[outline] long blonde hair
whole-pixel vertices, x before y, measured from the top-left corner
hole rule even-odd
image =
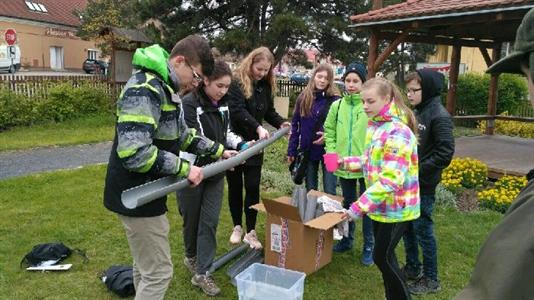
[[[327,76],[328,84],[326,90],[326,95],[329,97],[336,95],[340,95],[339,89],[337,87],[334,83],[334,76],[333,72],[332,67],[327,64],[321,64],[315,68],[309,81],[307,85],[304,89],[299,96],[300,116],[309,116],[311,113],[314,97],[314,92],[316,88],[315,83],[315,77],[318,72],[327,71]]]
[[[264,78],[269,84],[271,87],[272,94],[274,94],[276,87],[275,81],[275,77],[273,74],[273,68],[275,64],[274,56],[271,52],[267,47],[259,47],[250,52],[243,60],[234,73],[235,77],[239,80],[243,93],[246,99],[250,99],[253,93],[252,65],[263,60],[267,60],[271,65],[268,73]]]
[[[417,126],[418,124],[415,116],[412,110],[407,106],[405,96],[395,84],[382,77],[375,77],[368,80],[362,85],[362,89],[366,89],[368,88],[375,87],[379,95],[393,100],[398,108],[400,109],[402,114],[407,118],[407,126],[411,129],[413,133],[417,136],[418,130]]]

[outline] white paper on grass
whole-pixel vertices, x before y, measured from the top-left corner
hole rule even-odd
[[[281,226],[277,224],[271,224],[271,251],[281,253],[282,243],[281,238],[282,240],[282,233]]]
[[[40,266],[30,267],[26,268],[26,270],[33,271],[65,271],[71,268],[72,266],[72,264],[59,264],[61,265],[56,265]]]

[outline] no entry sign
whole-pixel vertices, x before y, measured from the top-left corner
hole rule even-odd
[[[4,38],[7,44],[10,46],[14,45],[16,41],[16,31],[13,29],[7,29],[5,32]]]

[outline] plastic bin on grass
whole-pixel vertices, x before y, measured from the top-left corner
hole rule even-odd
[[[239,299],[242,300],[294,300],[303,299],[305,273],[284,269],[264,264],[254,263],[238,275],[236,277]]]

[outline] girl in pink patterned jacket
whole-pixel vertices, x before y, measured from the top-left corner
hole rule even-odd
[[[400,272],[394,250],[403,234],[408,222],[419,217],[419,204],[418,159],[417,153],[416,120],[412,112],[403,101],[403,96],[395,85],[382,78],[373,78],[363,85],[361,94],[365,112],[369,117],[364,154],[360,157],[345,157],[340,160],[341,168],[351,171],[363,171],[366,180],[367,190],[350,208],[344,216],[355,220],[366,213],[373,221],[373,229],[375,237],[375,245],[373,253],[373,259],[382,273],[387,299],[411,299]]]

